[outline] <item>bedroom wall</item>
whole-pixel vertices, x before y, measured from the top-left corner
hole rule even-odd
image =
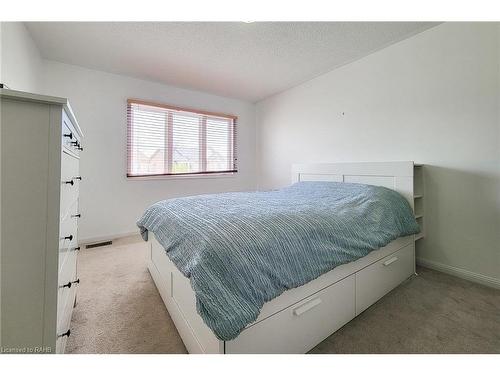
[[[411,160],[426,164],[425,214],[427,237],[417,243],[417,256],[427,265],[500,287],[500,195],[499,56],[499,25],[491,23],[445,23],[261,102],[257,104],[257,146],[259,187],[265,189],[283,186],[290,182],[290,165],[295,162],[323,162]]]
[[[18,22],[0,22],[0,29],[1,40],[0,57],[1,64],[0,73],[0,82],[6,84],[9,88],[22,91],[38,92],[41,88],[41,75],[42,59],[39,51],[29,33],[23,24]]]
[[[81,160],[81,174],[84,179],[81,185],[80,203],[82,215],[79,237],[83,241],[113,238],[124,234],[139,233],[135,223],[149,205],[157,201],[173,197],[206,193],[255,189],[255,108],[252,103],[215,96],[195,91],[182,89],[161,84],[45,60],[43,70],[43,90],[45,94],[68,97],[84,134],[84,150]],[[219,177],[177,178],[149,180],[126,179],[126,98],[136,98],[213,111],[238,115],[238,135],[237,139],[239,171],[235,176]]]
[[[227,191],[250,190],[256,188],[255,167],[255,104],[161,84],[69,65],[43,59],[24,24],[18,23],[1,23],[1,81],[13,89],[69,98],[71,104],[85,136],[84,143],[85,150],[81,160],[81,173],[85,180],[81,183],[80,203],[82,214],[79,237],[83,241],[89,241],[112,238],[137,232],[136,221],[148,205],[159,200],[186,195]],[[239,171],[235,176],[219,177],[175,178],[157,180],[126,180],[126,99],[131,97],[162,102],[175,105],[234,114],[238,116],[238,155]]]

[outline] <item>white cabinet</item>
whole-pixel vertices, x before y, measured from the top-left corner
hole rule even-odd
[[[0,344],[3,352],[20,353],[63,353],[70,330],[70,321],[79,283],[77,271],[78,235],[78,222],[81,216],[79,209],[79,186],[82,180],[79,170],[80,154],[82,150],[82,133],[66,99],[32,94],[3,89],[0,92],[1,103],[1,295],[1,321]]]

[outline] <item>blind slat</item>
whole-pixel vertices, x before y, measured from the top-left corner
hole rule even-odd
[[[127,134],[127,176],[132,177],[213,173],[233,173],[237,171],[236,158],[236,117],[231,115],[218,114],[210,112],[184,109],[161,104],[151,103],[129,99],[127,107],[127,121],[128,125]]]

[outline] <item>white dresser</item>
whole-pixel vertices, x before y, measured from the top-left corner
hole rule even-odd
[[[70,333],[70,321],[80,280],[77,273],[78,235],[78,223],[81,216],[79,209],[79,186],[82,181],[79,170],[79,162],[82,145],[82,133],[66,99],[0,89],[1,143],[1,300],[0,348],[2,353],[56,353],[63,353]]]

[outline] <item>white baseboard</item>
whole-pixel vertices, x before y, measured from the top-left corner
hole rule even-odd
[[[133,236],[135,235],[139,235],[139,230],[136,231],[118,234],[109,235],[105,236],[95,237],[80,239],[79,242],[80,245],[85,245],[99,242],[110,241],[125,237]]]
[[[432,269],[468,280],[474,282],[491,287],[498,289],[500,289],[500,279],[480,274],[463,269],[447,265],[437,262],[417,257],[416,260],[417,264],[422,266],[428,268]]]

